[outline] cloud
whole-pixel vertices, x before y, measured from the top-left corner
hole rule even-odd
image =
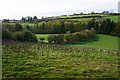
[[[1,0],[0,9],[1,10],[0,15],[0,19],[8,18],[15,19],[13,18],[18,19],[19,19],[23,16],[29,16],[27,15],[33,16],[35,15],[39,17],[46,16],[58,15],[67,14],[71,14],[75,12],[77,13],[84,12],[99,11],[97,12],[101,11],[100,12],[104,10],[115,11],[119,10],[117,8],[118,0],[106,0],[102,1],[98,0]]]

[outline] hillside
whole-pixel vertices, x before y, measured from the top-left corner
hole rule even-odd
[[[71,45],[69,46],[82,47],[90,47],[103,49],[114,50],[119,50],[118,47],[118,37],[107,35],[101,34],[97,34],[98,38],[98,41],[89,42],[81,43]],[[120,38],[119,37],[119,39],[120,39]]]
[[[61,16],[57,17],[45,18],[48,19],[54,19],[52,20],[57,19],[64,19],[68,20],[81,21],[83,20],[84,21],[90,20],[94,18],[99,19],[104,19],[108,18],[115,22],[118,22],[118,19],[119,15],[115,15],[101,14],[89,14],[85,15],[73,15],[69,16],[71,15],[67,16]]]
[[[24,78],[115,78],[119,77],[115,74],[118,74],[118,58],[117,54],[100,52],[98,51],[90,51],[88,50],[84,51],[80,48],[67,46],[55,45],[30,43],[26,42],[4,41],[3,43],[3,47],[2,62],[3,60],[2,65],[4,66],[2,70],[3,75],[3,78],[12,78],[10,79]]]
[[[97,48],[111,50],[118,50],[118,37],[108,35],[100,34],[95,35],[98,36],[98,40],[96,41],[88,42],[80,43],[69,45],[67,46],[81,47],[88,47]],[[40,38],[43,37],[45,38],[44,42],[48,42],[47,37],[51,34],[36,34],[37,37],[40,42]],[[120,39],[120,38],[119,37],[119,39]]]

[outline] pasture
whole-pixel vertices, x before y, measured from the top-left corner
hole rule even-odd
[[[4,41],[3,44],[3,51],[2,55],[3,61],[2,65],[4,66],[3,69],[3,78],[15,78],[39,78],[117,78],[118,76],[118,58],[117,54],[100,52],[98,51],[82,51],[82,49],[77,47],[64,46],[58,45],[40,44],[36,43],[20,42],[10,42]]]
[[[88,47],[97,48],[111,50],[119,50],[118,47],[118,37],[108,35],[98,34],[97,33],[98,39],[97,41],[88,42],[90,41],[87,42],[75,44],[74,44],[68,46],[82,47]],[[120,39],[120,38],[119,37],[119,39]]]
[[[46,39],[42,42],[48,42],[47,37],[50,35],[48,34],[36,34],[38,41],[40,41],[40,38],[44,38]]]
[[[97,48],[111,50],[119,50],[118,47],[118,37],[108,35],[100,34],[95,35],[98,36],[98,40],[96,41],[89,41],[75,44],[69,44],[65,46],[68,46],[81,47],[88,47]],[[44,37],[46,39],[42,42],[48,42],[47,37],[51,34],[36,34],[37,37],[40,42],[40,37]],[[119,39],[120,39],[120,38],[119,37]]]
[[[48,18],[51,19],[64,18],[62,19],[66,18],[79,17],[92,16],[102,16],[101,20],[102,19],[104,19],[108,18],[115,22],[119,22],[118,21],[119,16],[116,16],[104,14],[88,14],[90,15],[86,14],[88,15],[79,15],[67,16],[63,16]],[[72,20],[83,21],[87,21],[92,19],[94,18],[91,18],[87,17],[89,18],[84,18],[72,19],[66,19],[68,20]],[[97,18],[96,17],[96,19],[97,19]]]

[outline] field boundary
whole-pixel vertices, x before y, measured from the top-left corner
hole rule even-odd
[[[2,45],[10,45],[12,43],[14,45],[24,44],[25,46],[25,43],[28,43],[30,45],[37,45],[42,47],[55,49],[64,50],[70,50],[68,51],[74,50],[87,51],[101,52],[106,53],[119,54],[120,54],[120,51],[114,50],[110,50],[100,49],[88,47],[76,47],[70,46],[60,45],[56,44],[44,43],[36,42],[38,43],[29,42],[23,42],[17,41],[7,40],[3,40],[2,43]],[[8,42],[10,43],[7,43]]]

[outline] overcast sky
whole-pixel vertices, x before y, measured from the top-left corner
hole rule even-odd
[[[107,10],[111,12],[117,12],[118,10],[118,1],[120,0],[0,0],[0,19],[21,19],[21,17],[30,16],[38,16],[36,17],[41,18],[43,16],[47,17],[52,16],[57,16],[67,14],[67,15],[70,14],[84,12],[82,13],[93,12],[91,11],[98,12],[107,11]]]

